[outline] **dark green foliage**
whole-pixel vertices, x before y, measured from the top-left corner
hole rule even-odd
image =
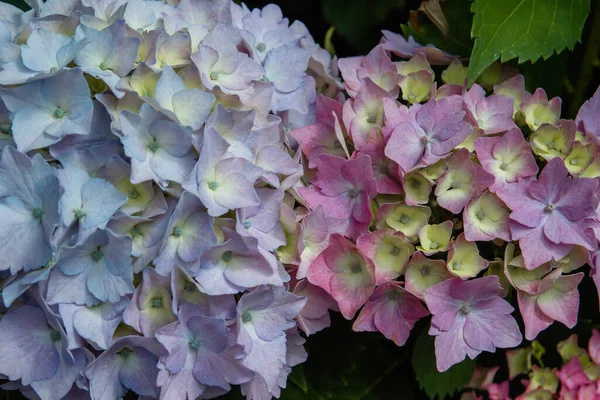
[[[322,2],[322,13],[326,21],[336,29],[336,34],[342,37],[351,45],[356,48],[363,48],[370,49],[377,43],[379,34],[376,29],[390,16],[399,14],[405,7],[405,0],[354,0],[350,1],[344,0],[328,0]],[[365,43],[365,38],[371,42]]]
[[[400,348],[378,333],[358,333],[351,331],[352,322],[344,320],[340,315],[332,315],[333,323],[331,327],[310,337],[306,345],[309,355],[307,362],[294,368],[287,382],[287,388],[282,391],[280,400],[383,400],[398,399],[409,400],[423,399],[424,395],[418,391],[410,362],[410,352],[414,339],[408,346]],[[222,398],[232,400],[242,399],[238,389]]]
[[[281,400],[307,399],[387,400],[392,398],[416,399],[418,395],[413,390],[413,378],[410,370],[409,355],[404,348],[399,348],[378,333],[356,333],[351,330],[351,323],[336,315],[330,328],[310,337],[307,343],[309,358],[304,365],[295,368],[288,382],[288,388],[283,392]]]
[[[15,6],[23,10],[27,10],[31,8],[22,0],[3,0],[3,2],[5,2]]]
[[[419,23],[418,27],[409,22],[401,25],[402,32],[406,38],[413,36],[418,43],[425,44],[433,44],[437,47],[446,51],[454,55],[458,55],[462,57],[469,57],[473,46],[473,41],[470,35],[471,24],[465,22],[470,20],[470,0],[447,0],[444,4],[443,10],[449,26],[448,36],[445,38],[439,29],[423,14],[419,19]]]

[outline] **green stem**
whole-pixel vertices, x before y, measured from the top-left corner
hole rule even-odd
[[[595,8],[590,16],[592,26],[591,31],[586,40],[587,45],[585,47],[584,57],[579,75],[579,79],[576,86],[569,111],[569,116],[574,118],[586,98],[587,90],[593,78],[599,54],[600,46],[600,2],[595,2]]]

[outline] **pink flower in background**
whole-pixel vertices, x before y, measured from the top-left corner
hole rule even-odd
[[[487,385],[488,394],[491,400],[510,400],[510,394],[509,381],[504,381],[500,383],[491,383]]]
[[[467,356],[472,359],[484,351],[493,352],[498,348],[510,348],[519,345],[523,339],[518,326],[511,314],[514,310],[509,303],[502,299],[497,293],[500,288],[499,279],[495,276],[488,276],[467,281],[463,281],[459,278],[448,279],[425,290],[424,298],[428,308],[432,315],[432,319],[429,334],[435,336],[436,365],[440,372],[446,371],[451,366],[462,361]]]
[[[562,391],[572,391],[576,390],[585,385],[592,383],[588,376],[587,376],[583,370],[579,357],[573,357],[570,361],[563,366],[557,373],[557,377],[558,376],[562,385]]]

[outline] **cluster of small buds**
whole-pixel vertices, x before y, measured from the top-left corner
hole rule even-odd
[[[335,96],[343,87],[338,77],[337,60],[317,45],[301,21],[290,24],[276,5],[251,10],[230,0],[142,1],[138,0],[31,0],[28,12],[0,2],[0,249],[0,378],[3,390],[19,390],[28,398],[46,400],[81,398],[118,400],[130,390],[141,397],[178,400],[218,397],[237,385],[248,399],[265,400],[278,397],[292,367],[307,360],[299,327],[308,332],[325,323],[321,303],[314,305],[315,288],[299,282],[292,289],[282,261],[289,221],[285,206],[292,210],[295,200],[291,191],[304,174],[287,137],[289,131],[316,122],[316,94]]]
[[[353,326],[355,331],[378,331],[400,346],[406,342],[416,321],[431,314],[430,335],[434,335],[437,367],[441,371],[481,352],[518,346],[523,338],[507,296],[514,290],[528,341],[557,320],[571,329],[577,322],[579,303],[578,286],[586,273],[578,270],[592,264],[590,275],[600,288],[599,247],[600,150],[600,91],[582,106],[575,121],[561,119],[561,99],[548,99],[544,89],[526,92],[523,76],[512,68],[495,64],[471,87],[466,85],[467,69],[459,59],[430,46],[424,46],[385,30],[381,43],[365,56],[339,59],[338,65],[346,86],[347,99],[317,97],[317,123],[293,130],[290,134],[300,145],[305,173],[297,189],[302,205],[295,210],[305,221],[317,214],[323,229],[317,241],[289,235],[287,240],[298,240],[296,277],[324,290],[348,320],[358,316]],[[408,61],[393,61],[394,55]]]
[[[461,396],[461,400],[482,400],[485,393],[490,400],[511,400],[511,392],[519,393],[514,400],[594,400],[600,398],[600,332],[594,328],[586,349],[579,347],[577,335],[573,334],[567,339],[558,343],[557,350],[562,361],[562,365],[552,368],[544,366],[543,357],[546,351],[536,340],[528,346],[507,351],[506,356],[509,374],[508,379],[500,382],[495,382],[499,366],[489,368],[477,367],[465,391]]]

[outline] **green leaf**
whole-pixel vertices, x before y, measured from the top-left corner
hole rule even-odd
[[[293,382],[293,383],[305,393],[309,392],[308,391],[308,385],[306,377],[304,372],[304,368],[303,363],[294,367],[292,371],[288,377],[289,381]]]
[[[566,48],[572,49],[581,36],[583,27],[590,9],[590,0],[475,0],[473,6],[475,12],[471,34],[475,38],[475,44],[471,56],[468,77],[469,84],[473,83],[478,76],[490,65],[499,58],[503,62],[516,58],[521,62],[530,60],[534,62],[541,57],[548,59],[554,52],[559,53]]]
[[[467,358],[462,362],[453,366],[443,373],[438,372],[435,363],[434,337],[430,336],[425,328],[421,332],[416,342],[412,359],[412,365],[421,389],[427,394],[428,398],[432,399],[437,398],[442,399],[453,394],[464,387],[469,381],[475,368],[475,361]]]

